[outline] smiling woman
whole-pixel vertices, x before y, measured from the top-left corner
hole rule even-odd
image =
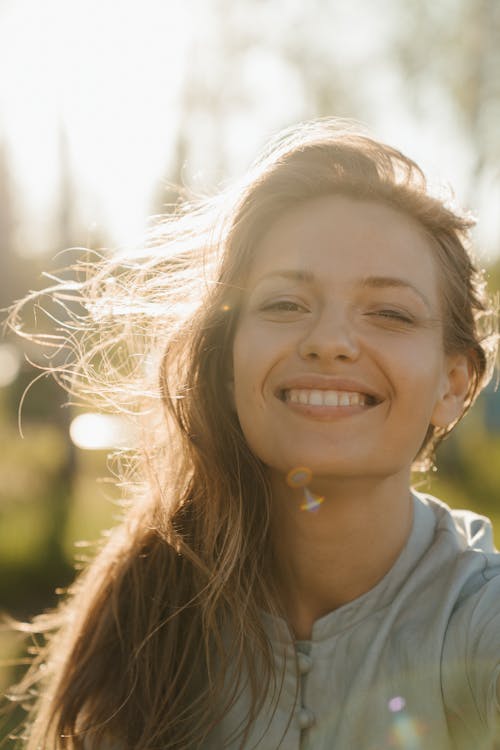
[[[23,699],[37,682],[39,695],[27,722],[27,749],[148,750],[155,748],[313,748],[319,750],[386,747],[493,748],[500,735],[496,683],[500,670],[500,556],[494,551],[488,519],[449,509],[443,502],[410,489],[411,468],[430,465],[436,445],[465,413],[490,377],[496,349],[496,316],[467,251],[469,222],[429,194],[421,170],[401,153],[358,132],[340,130],[334,122],[320,121],[299,127],[276,140],[237,190],[212,205],[189,206],[163,225],[160,241],[132,259],[120,258],[85,267],[84,281],[57,284],[51,291],[58,301],[79,300],[88,316],[75,315],[68,342],[79,328],[78,359],[54,371],[70,391],[136,416],[136,489],[126,517],[58,610],[22,628],[54,634],[14,693]]]
[[[334,195],[316,199],[277,220],[256,249],[234,343],[235,398],[240,424],[253,453],[283,476],[294,465],[306,463],[317,478],[326,474],[337,476],[401,475],[405,487],[411,466],[422,445],[429,425],[444,428],[460,415],[469,380],[466,355],[445,357],[439,285],[439,271],[428,240],[414,220],[383,204]]]

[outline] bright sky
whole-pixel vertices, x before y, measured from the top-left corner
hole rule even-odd
[[[78,207],[90,225],[94,222],[111,225],[114,234],[122,239],[141,231],[154,183],[167,168],[168,150],[176,125],[179,92],[189,43],[186,4],[179,0],[143,0],[139,3],[126,0],[87,0],[81,3],[70,0],[4,0],[0,7],[0,67],[2,71],[0,133],[7,142],[11,165],[29,212],[36,211],[36,221],[42,222],[58,187],[60,134],[63,127],[69,139],[70,162],[78,181],[79,197],[86,204]]]
[[[4,141],[22,204],[18,206],[20,231],[31,238],[33,251],[45,249],[53,239],[45,237],[60,183],[61,132],[66,134],[70,164],[76,185],[78,218],[90,234],[105,229],[113,244],[139,243],[159,180],[166,176],[178,127],[181,96],[186,96],[185,80],[192,61],[197,60],[197,69],[219,80],[222,93],[229,85],[234,109],[207,125],[207,141],[203,141],[204,116],[192,123],[198,135],[191,166],[194,177],[205,168],[207,145],[213,149],[214,131],[236,173],[245,167],[272,131],[308,116],[306,95],[271,45],[281,42],[282,20],[291,27],[304,9],[299,0],[283,0],[287,13],[271,18],[272,4],[252,1],[230,6],[232,14],[241,9],[240,30],[266,40],[266,45],[254,45],[245,65],[232,78],[231,57],[223,64],[218,57],[215,8],[218,0],[0,0],[0,141]],[[336,6],[335,53],[347,75],[353,76],[353,89],[364,84],[364,97],[373,114],[366,123],[377,135],[406,151],[440,180],[450,180],[460,200],[464,198],[468,160],[453,124],[453,114],[428,92],[429,118],[417,121],[405,111],[402,84],[394,70],[380,62],[389,20],[373,6],[353,0],[348,4]],[[498,190],[486,185],[478,209],[485,239],[498,236]],[[317,55],[330,53],[332,45],[328,22],[318,23],[318,13],[311,13]],[[360,80],[359,69],[365,60],[366,80]],[[265,12],[268,23],[261,23]]]

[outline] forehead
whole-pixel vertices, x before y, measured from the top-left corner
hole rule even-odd
[[[355,283],[366,277],[400,277],[420,286],[431,298],[439,299],[438,269],[431,241],[416,220],[385,204],[373,201],[360,201],[339,195],[329,195],[311,201],[289,211],[276,220],[256,247],[250,270],[249,283],[254,285],[263,277],[282,269],[311,271],[320,281],[335,283]]]

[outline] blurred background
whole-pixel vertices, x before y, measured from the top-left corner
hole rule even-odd
[[[500,3],[496,0],[345,0],[140,0],[43,0],[0,0],[0,308],[51,281],[42,275],[75,261],[78,252],[61,252],[74,246],[110,250],[139,245],[151,216],[162,213],[172,197],[169,184],[181,184],[204,194],[243,172],[272,133],[301,120],[329,114],[356,120],[421,163],[434,184],[452,184],[457,202],[470,208],[479,219],[475,235],[480,262],[487,267],[491,291],[500,288]],[[56,603],[56,589],[69,585],[79,558],[81,541],[94,541],[117,517],[116,496],[107,465],[107,453],[121,441],[117,426],[99,414],[81,414],[65,404],[65,395],[51,379],[41,377],[25,394],[20,428],[17,409],[27,386],[39,373],[29,362],[38,356],[24,343],[7,334],[0,341],[0,610],[24,619]],[[419,485],[457,507],[467,507],[491,516],[500,545],[500,394],[490,386],[474,409],[442,447],[436,472]],[[0,691],[12,681],[22,645],[6,630],[0,630]]]

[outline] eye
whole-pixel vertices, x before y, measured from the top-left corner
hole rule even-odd
[[[408,324],[411,324],[415,321],[412,315],[404,311],[398,309],[390,308],[383,308],[378,310],[370,311],[368,314],[369,316],[378,318],[385,319],[390,322],[391,321]]]
[[[303,312],[307,311],[304,305],[294,300],[288,299],[282,299],[278,300],[269,302],[262,305],[261,310],[271,312],[285,312],[283,313],[292,312]]]

